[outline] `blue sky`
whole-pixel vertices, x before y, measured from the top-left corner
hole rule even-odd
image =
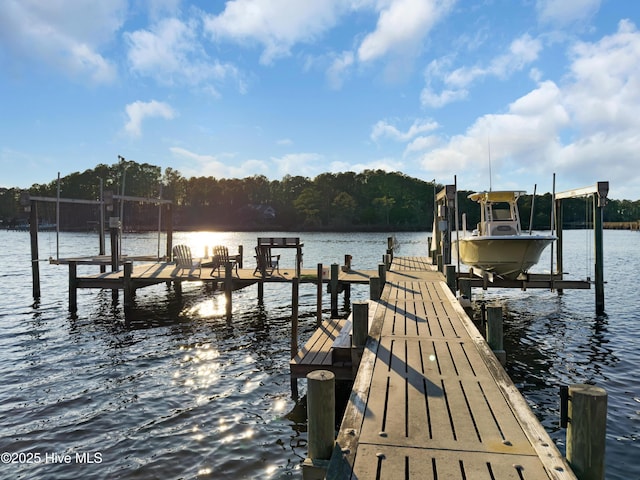
[[[0,164],[0,186],[23,187],[54,180],[58,176],[117,162],[119,157],[178,170],[184,176],[244,177],[259,174],[276,180],[288,174],[312,177],[320,173],[380,168],[446,184],[456,179],[460,190],[509,189],[551,191],[554,172],[557,192],[610,180],[610,198],[640,200],[640,2],[621,0],[260,0],[200,1],[189,0],[3,0],[0,4]]]

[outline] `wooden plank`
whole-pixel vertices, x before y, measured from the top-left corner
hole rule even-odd
[[[521,456],[516,459],[507,458],[505,462],[505,455],[473,452],[456,452],[434,449],[411,448],[394,446],[383,446],[364,444],[359,447],[354,464],[352,476],[345,478],[360,479],[386,479],[455,480],[493,480],[497,479],[514,480],[535,480],[548,477],[548,473],[540,459],[535,456]]]
[[[395,276],[384,288],[371,329],[371,334],[338,437],[327,478],[412,478],[513,478],[521,480],[525,478],[574,479],[573,474],[469,318],[459,305],[441,276],[435,278],[432,272]],[[411,259],[397,262],[405,268],[422,268],[421,262]]]

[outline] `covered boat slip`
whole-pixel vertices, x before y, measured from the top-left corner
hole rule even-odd
[[[443,278],[429,262],[394,258],[391,271],[373,316],[369,337],[339,432],[327,474],[329,479],[539,479],[570,479],[575,477],[565,461],[450,290]]]

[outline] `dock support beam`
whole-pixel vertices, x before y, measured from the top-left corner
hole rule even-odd
[[[603,388],[585,384],[576,384],[569,386],[568,399],[567,459],[574,472],[579,480],[604,480],[604,468],[607,404],[607,393]]]
[[[307,375],[308,444],[308,455],[303,464],[303,480],[320,480],[325,478],[328,465],[333,451],[335,426],[335,374],[326,370],[316,370]]]

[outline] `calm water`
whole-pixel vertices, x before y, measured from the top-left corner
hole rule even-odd
[[[224,297],[195,283],[185,287],[182,304],[165,284],[140,290],[131,322],[124,321],[121,302],[112,302],[111,291],[79,290],[77,315],[68,314],[67,267],[41,264],[42,299],[34,304],[31,294],[29,235],[25,232],[0,231],[0,367],[3,379],[0,389],[0,452],[8,452],[24,463],[0,464],[1,478],[47,479],[154,478],[301,478],[300,465],[306,454],[305,398],[296,403],[291,396],[288,369],[290,329],[290,285],[266,285],[263,305],[258,304],[255,286],[235,293],[233,323],[226,323]],[[508,354],[508,371],[563,453],[565,432],[557,427],[559,384],[593,382],[608,390],[607,479],[640,479],[640,379],[636,374],[640,353],[639,299],[633,281],[640,263],[639,232],[606,231],[605,238],[606,315],[595,316],[593,291],[568,291],[562,296],[546,291],[473,291],[476,300],[501,300],[506,311],[505,344]],[[386,234],[309,234],[303,234],[305,266],[343,262],[344,254],[352,254],[354,267],[375,268],[386,248]],[[189,243],[196,255],[204,253],[204,245],[225,244],[233,250],[240,244],[250,253],[259,234],[177,233],[173,243]],[[590,237],[583,232],[567,232],[566,266],[579,279],[589,274]],[[96,253],[98,240],[94,234],[60,234],[60,257]],[[310,336],[315,320],[315,286],[301,286],[301,342]],[[155,234],[129,234],[123,240],[124,253],[156,254],[158,240]],[[401,255],[425,255],[425,234],[397,234]],[[56,256],[56,233],[40,233],[40,257]],[[352,300],[366,299],[368,287],[353,288]],[[538,271],[548,270],[549,259],[543,259]],[[293,266],[293,256],[285,255],[283,264]],[[81,267],[79,273],[96,271],[96,267]],[[246,255],[245,266],[252,266],[252,256]]]

